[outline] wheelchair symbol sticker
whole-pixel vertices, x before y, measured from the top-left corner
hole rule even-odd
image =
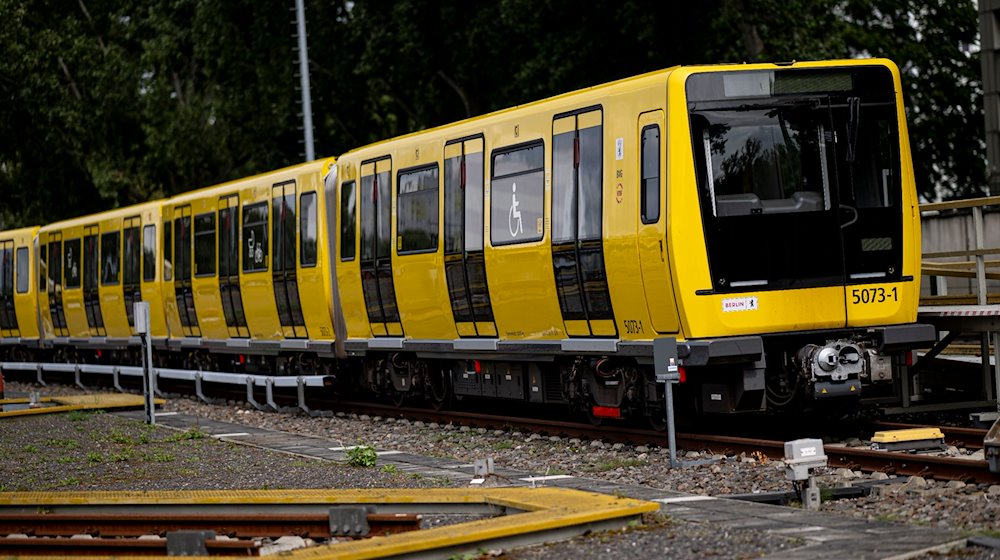
[[[508,217],[509,232],[513,238],[516,238],[519,233],[523,233],[523,226],[521,212],[518,208],[519,204],[516,195],[516,183],[512,183],[512,201]]]

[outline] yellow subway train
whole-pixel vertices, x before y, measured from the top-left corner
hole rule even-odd
[[[674,67],[364,146],[344,154],[148,203],[42,226],[0,233],[0,362],[137,363],[132,304],[149,301],[155,360],[161,366],[211,372],[330,376],[338,386],[371,391],[399,403],[411,398],[443,407],[453,397],[475,397],[563,405],[596,418],[647,418],[657,426],[663,417],[663,389],[655,377],[653,340],[671,338],[684,378],[682,393],[699,412],[724,413],[896,393],[909,350],[933,342],[934,328],[916,323],[920,270],[920,225],[898,70],[889,60],[869,60]]]

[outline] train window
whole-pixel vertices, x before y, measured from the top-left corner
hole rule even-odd
[[[195,277],[211,276],[215,274],[216,256],[215,252],[216,246],[215,213],[211,212],[195,215],[194,243]]]
[[[47,244],[41,243],[39,247],[39,268],[37,272],[38,276],[38,288],[39,292],[46,292],[47,288],[46,281],[48,272],[47,259]]]
[[[311,267],[316,265],[317,261],[317,219],[316,196],[316,192],[308,192],[302,194],[300,198],[300,212],[302,219],[300,223],[301,267]]]
[[[17,293],[27,293],[29,289],[29,260],[28,249],[24,247],[16,249],[16,287]]]
[[[660,179],[659,175],[660,163],[659,151],[660,143],[660,131],[658,125],[650,125],[643,128],[641,134],[641,181],[640,186],[641,208],[641,219],[644,224],[656,223],[659,219],[660,197]]]
[[[493,169],[491,195],[491,240],[494,245],[521,243],[540,240],[543,236],[544,194],[544,147],[541,141],[530,145],[494,152],[492,168]]]
[[[77,239],[68,240],[64,242],[64,257],[65,287],[70,288],[79,288],[81,284],[81,264],[80,260],[81,254],[81,241],[78,237]]]
[[[120,234],[116,231],[101,234],[101,254],[102,264],[101,281],[102,285],[115,285],[119,283],[120,256]]]
[[[10,300],[13,294],[14,278],[13,245],[13,241],[0,242],[0,305],[5,305],[7,300]],[[1,328],[12,328],[4,323]]]
[[[143,229],[142,252],[143,256],[142,261],[142,276],[144,282],[155,281],[156,270],[155,249],[156,245],[155,232],[155,225],[146,225]]]
[[[267,258],[268,254],[268,202],[262,202],[245,206],[243,210],[243,229],[242,252],[243,272],[249,272],[267,271],[268,266]]]
[[[122,267],[123,283],[127,286],[133,286],[139,283],[140,279],[140,270],[141,266],[140,251],[139,227],[137,225],[124,228],[123,238]],[[138,223],[138,218],[133,218],[133,223]]]
[[[397,208],[397,249],[399,253],[423,252],[436,250],[438,243],[438,202],[439,178],[438,165],[421,169],[400,172],[397,178],[398,189]]]
[[[237,206],[231,206],[219,210],[219,261],[218,266],[220,277],[227,277],[238,275],[238,237]],[[235,204],[235,197],[232,202]]]
[[[172,223],[165,220],[163,224],[163,277],[164,281],[172,281],[172,257],[173,253],[172,246]]]
[[[273,214],[272,219],[272,232],[271,243],[273,244],[272,265],[274,271],[280,271],[285,270],[294,271],[296,267],[295,259],[296,255],[295,205],[294,182],[275,185],[273,191],[276,195],[272,199]]]
[[[444,164],[445,214],[445,254],[454,254],[466,251],[480,251],[483,247],[483,190],[484,156],[482,152],[466,153],[446,159]]]
[[[192,256],[191,215],[184,215],[174,219],[174,243],[175,253],[173,262],[175,269],[175,274],[176,280],[185,281],[190,279],[192,275]]]
[[[353,260],[355,256],[356,240],[356,208],[355,181],[348,181],[341,184],[341,214],[340,219],[341,225],[340,248],[342,261],[348,261]]]

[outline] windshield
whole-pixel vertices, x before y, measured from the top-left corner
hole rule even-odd
[[[702,145],[706,160],[712,163],[707,169],[713,212],[717,216],[765,213],[798,212],[825,210],[830,208],[829,182],[824,125],[804,109],[774,109],[705,111],[698,114],[698,119],[703,119]]]
[[[899,279],[901,246],[899,135],[891,73],[882,66],[843,69],[695,73],[687,82],[689,115],[704,227],[714,291],[738,291],[822,286],[885,279]]]

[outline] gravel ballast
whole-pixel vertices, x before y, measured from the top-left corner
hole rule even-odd
[[[300,457],[228,443],[190,433],[150,427],[112,414],[79,413],[0,419],[3,436],[0,440],[0,491],[95,490],[439,487],[455,483],[444,479],[409,476],[389,469],[352,467],[342,463]],[[668,469],[666,449],[541,436],[508,431],[445,426],[385,418],[345,415],[323,418],[259,411],[236,406],[209,405],[187,398],[171,398],[162,409],[233,423],[324,438],[342,445],[364,444],[380,449],[451,458],[463,463],[492,456],[497,466],[542,474],[565,474],[710,496],[789,490],[783,462],[743,456],[718,458],[715,464],[681,469]],[[758,557],[801,545],[800,541],[748,530],[728,531],[723,539],[718,527],[652,518],[645,527],[581,538],[561,544],[505,551],[510,558],[563,558],[600,557],[614,554],[637,558],[657,554],[674,558],[731,557]],[[1000,525],[1000,486],[965,485],[917,479],[884,486],[865,498],[824,502],[821,510],[863,518],[953,529],[968,534],[995,534]],[[833,487],[870,479],[867,475],[840,468],[821,471],[820,486]],[[82,393],[75,388],[50,386],[43,389],[46,395]],[[39,390],[35,386],[8,382],[7,391]],[[980,548],[974,558],[1000,557]],[[692,452],[687,457],[705,459],[709,456]]]

